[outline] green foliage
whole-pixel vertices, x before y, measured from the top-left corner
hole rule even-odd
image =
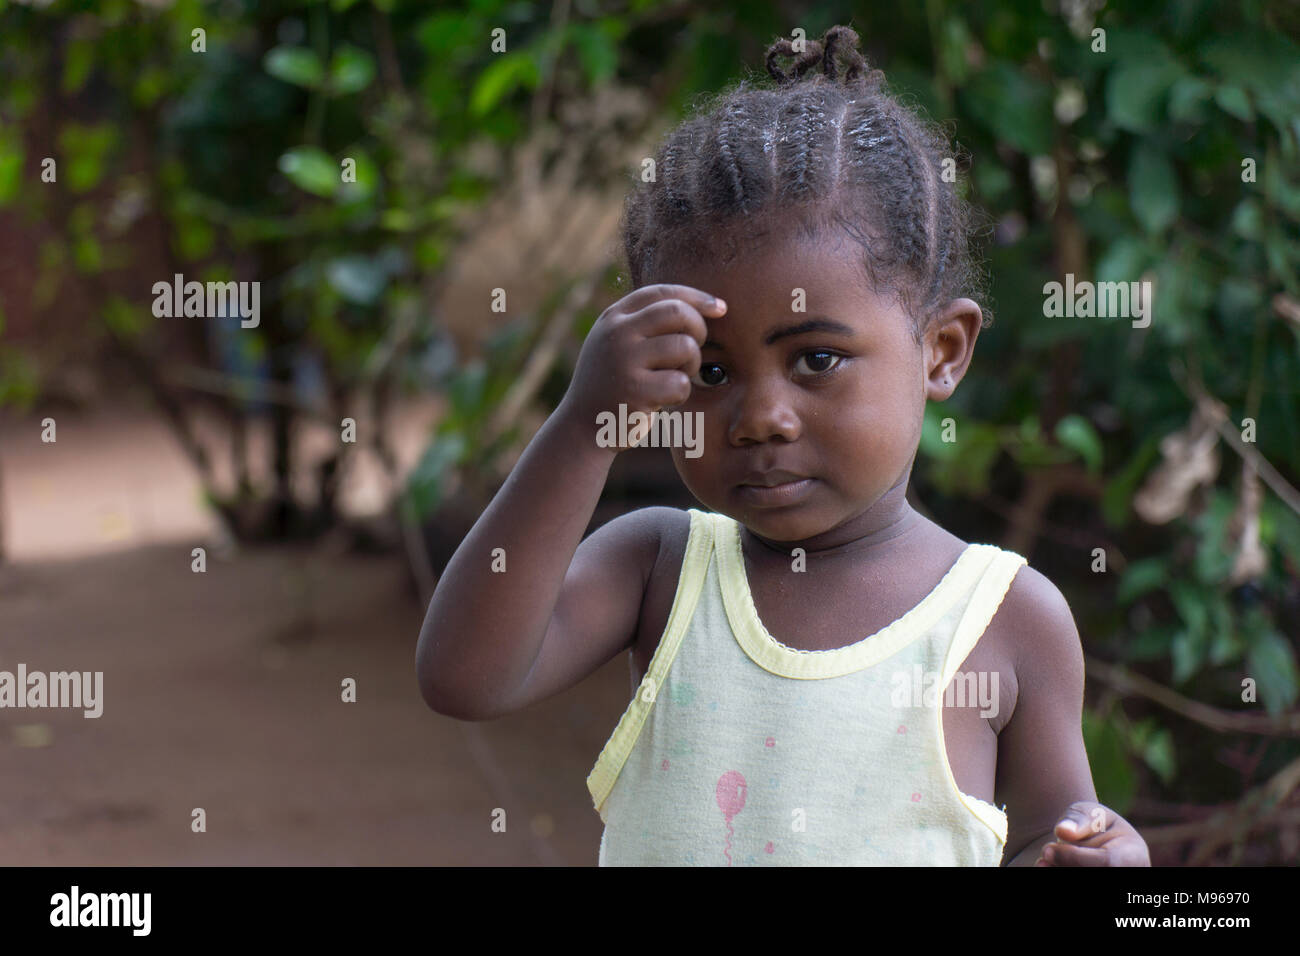
[[[1122,727],[1110,717],[1099,717],[1090,711],[1085,710],[1082,717],[1082,731],[1096,790],[1100,801],[1122,815],[1126,814],[1136,791],[1137,781],[1130,760],[1129,748]]]
[[[341,186],[341,182],[338,169],[329,155],[317,147],[301,146],[289,150],[280,157],[278,164],[279,168],[295,185],[315,195],[327,198],[334,196]]]
[[[264,359],[280,339],[324,357],[331,391],[357,388],[369,359],[383,354],[401,308],[420,307],[478,205],[504,184],[474,158],[485,147],[505,151],[607,82],[654,92],[655,126],[754,68],[772,37],[800,24],[811,37],[834,22],[852,22],[893,88],[950,130],[971,161],[968,194],[996,225],[986,242],[996,323],[981,332],[973,364],[951,401],[926,408],[915,480],[926,490],[970,502],[1006,494],[999,475],[1076,468],[1099,494],[1072,502],[1080,538],[1114,541],[1126,557],[1105,576],[1088,573],[1087,548],[1064,552],[1078,572],[1080,633],[1180,691],[1237,710],[1242,675],[1258,680],[1260,707],[1274,715],[1297,704],[1295,582],[1300,576],[1300,517],[1265,489],[1258,530],[1269,563],[1244,602],[1232,574],[1239,548],[1240,460],[1221,445],[1225,467],[1173,523],[1154,529],[1135,514],[1133,501],[1161,463],[1161,439],[1187,424],[1193,404],[1170,373],[1171,361],[1188,366],[1237,421],[1257,419],[1257,451],[1293,484],[1300,483],[1300,326],[1277,316],[1275,296],[1300,297],[1300,18],[1286,1],[1111,3],[1073,23],[1052,4],[1009,5],[991,0],[884,6],[863,3],[797,18],[770,0],[725,9],[636,0],[609,9],[575,3],[558,19],[551,5],[475,0],[429,5],[409,0],[317,0],[271,9],[178,2],[170,6],[103,1],[68,27],[75,4],[0,6],[0,203],[53,227],[38,249],[32,308],[47,309],[65,282],[129,275],[133,243],[114,211],[125,176],[143,175],[148,214],[161,218],[169,250],[196,273],[218,263],[255,262],[278,295],[264,299],[265,327],[240,336],[239,350]],[[483,433],[518,371],[536,316],[515,320],[482,358],[439,377],[420,372],[418,360],[446,340],[439,316],[421,314],[401,379],[445,394],[448,412],[413,475],[404,505],[420,516],[443,502],[453,479],[486,480],[511,431],[488,442]],[[1167,785],[1198,756],[1157,717],[1130,721],[1115,707],[1085,716],[1085,734],[1101,799],[1122,810],[1135,794],[1142,765]],[[1137,329],[1127,320],[1044,316],[1042,287],[1069,272],[1079,281],[1155,283],[1150,327]],[[124,339],[147,345],[156,330],[143,297],[102,297],[95,321]],[[39,361],[0,345],[0,404],[28,401],[39,386]],[[25,132],[35,115],[52,119],[60,190],[31,183],[43,153]],[[208,29],[208,53],[190,52],[193,23]],[[1093,51],[1092,27],[1106,30],[1106,52]],[[490,49],[493,29],[506,30],[505,52]],[[942,419],[953,418],[956,441],[943,441]]]
[[[311,49],[279,46],[268,51],[263,60],[264,67],[269,74],[288,83],[312,89],[322,87],[325,77],[325,68],[320,59]]]

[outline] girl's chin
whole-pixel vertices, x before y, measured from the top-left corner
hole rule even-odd
[[[792,507],[778,511],[763,509],[730,509],[725,512],[756,535],[774,543],[790,543],[792,547],[797,543],[811,539],[829,530],[831,526],[809,508]]]

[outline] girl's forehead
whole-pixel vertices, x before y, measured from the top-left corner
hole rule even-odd
[[[874,294],[861,248],[844,242],[814,241],[795,235],[743,236],[738,242],[733,237],[721,236],[663,260],[650,282],[683,282],[720,295],[720,287],[729,287],[737,298],[754,293],[766,297],[783,288],[791,298],[801,289],[803,295],[833,298]]]
[[[818,250],[803,245],[770,243],[726,257],[705,253],[682,257],[676,262],[668,263],[648,281],[684,284],[724,299],[729,305],[729,315],[795,313],[806,312],[864,313],[868,317],[900,307],[894,294],[874,288],[861,257],[833,248]]]

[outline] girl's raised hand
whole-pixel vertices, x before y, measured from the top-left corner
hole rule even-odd
[[[628,416],[637,411],[648,415],[660,409],[684,403],[690,396],[693,378],[701,366],[701,348],[707,333],[704,317],[717,318],[726,313],[726,303],[694,287],[671,284],[657,284],[641,287],[609,306],[596,321],[582,348],[572,382],[557,411],[585,433],[595,435],[598,415],[605,412],[619,415],[619,405],[625,405]]]

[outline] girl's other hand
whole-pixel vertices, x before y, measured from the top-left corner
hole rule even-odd
[[[1072,803],[1055,829],[1057,842],[1046,844],[1034,866],[1151,866],[1148,847],[1134,827],[1112,810],[1094,801],[1080,801]]]
[[[684,403],[691,395],[692,380],[701,367],[701,348],[707,336],[705,314],[714,319],[726,313],[726,303],[689,285],[655,284],[637,289],[608,307],[597,320],[582,347],[572,382],[557,411],[570,420],[580,433],[595,436],[598,416],[606,411],[618,417],[620,404],[626,406],[626,415],[640,412],[648,415],[660,409]]]

